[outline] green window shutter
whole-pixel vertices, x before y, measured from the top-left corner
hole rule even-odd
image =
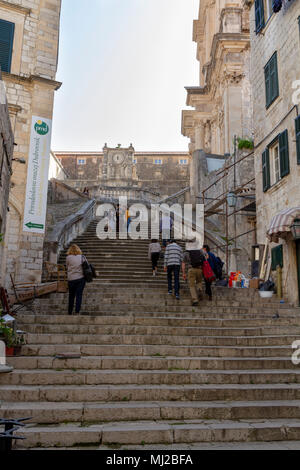
[[[269,150],[268,148],[263,152],[262,157],[262,164],[263,184],[263,191],[266,192],[270,187],[270,169],[269,154]]]
[[[2,71],[10,73],[13,46],[14,32],[15,27],[14,23],[9,22],[4,20],[0,20],[0,65]]]
[[[256,31],[257,35],[262,29],[265,25],[264,16],[264,1],[262,0],[255,0],[255,13]]]
[[[288,136],[288,132],[286,129],[284,132],[279,135],[279,142],[280,162],[280,172],[281,178],[289,174],[290,170],[289,163],[289,153]]]
[[[278,247],[272,248],[271,252],[272,262],[272,271],[275,271],[278,265],[282,268],[283,266],[283,246],[281,245],[276,246]]]
[[[277,52],[275,52],[264,68],[265,74],[266,97],[266,107],[268,108],[279,95],[279,88],[278,71],[277,56]]]
[[[265,80],[266,98],[266,106],[269,106],[269,103],[271,103],[271,92],[270,75],[270,71],[269,62],[265,67]]]
[[[297,162],[299,166],[300,164],[300,115],[295,119],[295,123],[296,139],[297,157]]]

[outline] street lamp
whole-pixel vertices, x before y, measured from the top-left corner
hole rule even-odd
[[[290,228],[294,239],[296,240],[300,239],[300,219],[296,218]]]
[[[229,207],[234,207],[232,208],[236,207],[237,201],[237,197],[233,192],[229,192],[231,193],[228,193],[227,198],[227,203]]]

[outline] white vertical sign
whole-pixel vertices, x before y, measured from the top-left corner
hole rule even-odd
[[[25,205],[24,214],[23,231],[35,233],[45,233],[45,224],[47,204],[48,180],[48,175],[50,155],[51,135],[52,121],[48,119],[36,116],[32,116],[31,131],[30,146],[28,159],[27,180]]]

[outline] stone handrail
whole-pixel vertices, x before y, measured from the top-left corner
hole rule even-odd
[[[169,201],[175,200],[179,197],[183,195],[189,191],[191,190],[190,186],[187,187],[171,195],[164,198],[157,202],[160,204]]]
[[[69,216],[62,221],[56,224],[51,232],[45,240],[45,250],[49,252],[45,259],[53,263],[57,263],[60,252],[73,240],[84,232],[91,221],[95,218],[96,210],[96,200],[90,200],[82,206],[76,213]]]

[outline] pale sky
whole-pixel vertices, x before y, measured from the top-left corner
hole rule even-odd
[[[75,151],[101,151],[105,143],[114,148],[118,143],[125,147],[132,143],[137,151],[187,151],[189,140],[181,135],[181,111],[186,108],[186,86],[198,85],[199,64],[196,58],[196,45],[192,40],[193,20],[198,18],[199,0],[86,0],[62,0],[59,62],[57,80],[64,82],[61,89],[56,91],[53,122],[52,147],[54,150]]]

